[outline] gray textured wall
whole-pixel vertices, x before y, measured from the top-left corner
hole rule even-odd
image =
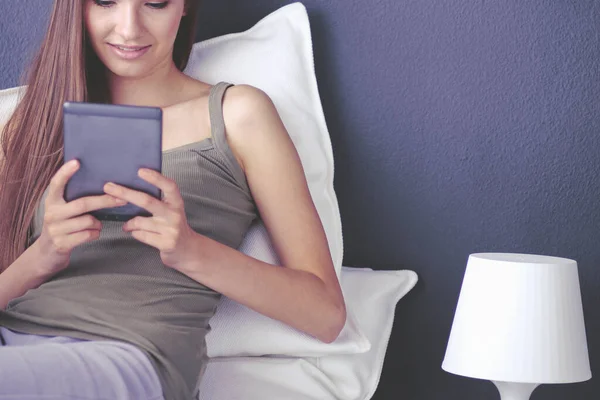
[[[468,254],[483,251],[539,253],[574,258],[579,262],[591,362],[594,376],[600,352],[599,296],[600,218],[598,207],[600,189],[599,126],[599,3],[592,0],[564,1],[366,0],[305,0],[312,23],[318,79],[334,148],[336,168],[335,184],[343,219],[346,265],[389,269],[410,268],[420,273],[420,284],[398,305],[396,321],[376,399],[395,399],[402,393],[407,400],[498,398],[491,383],[452,376],[440,368]],[[1,0],[4,12],[0,16],[0,88],[16,85],[24,54],[38,39],[49,9],[49,0]],[[290,1],[205,0],[198,39],[246,29],[263,16]],[[600,396],[600,387],[595,378],[582,384],[542,386],[535,391],[532,399],[594,399]]]
[[[49,10],[52,2],[48,0],[0,0],[0,40],[0,89],[20,85],[23,67],[33,58],[36,48],[44,34],[47,23]]]

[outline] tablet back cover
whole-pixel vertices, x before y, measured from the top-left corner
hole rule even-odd
[[[161,172],[162,160],[162,112],[161,108],[75,102],[66,102],[63,106],[64,163],[77,158],[80,163],[80,168],[68,182],[65,191],[65,201],[71,201],[79,197],[105,194],[102,187],[109,181],[161,198],[160,190],[140,178],[137,174],[139,168],[148,168]],[[129,203],[123,206],[103,209],[91,213],[98,218],[106,220],[127,220],[137,215],[149,216],[148,211]]]

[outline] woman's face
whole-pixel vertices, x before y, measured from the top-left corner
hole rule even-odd
[[[116,75],[123,77],[143,77],[163,66],[168,67],[172,60],[173,47],[181,19],[185,14],[184,10],[185,0],[111,0],[86,0],[85,19],[87,32],[91,43],[96,53],[105,66]]]

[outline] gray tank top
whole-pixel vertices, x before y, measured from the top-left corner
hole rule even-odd
[[[69,266],[45,283],[10,302],[5,311],[0,311],[0,325],[16,331],[44,335],[57,335],[92,340],[119,340],[135,345],[147,354],[157,371],[167,400],[188,400],[197,395],[198,387],[206,367],[207,359],[205,336],[210,330],[209,319],[213,316],[221,294],[164,265],[157,249],[139,242],[121,229],[123,222],[104,221],[99,239],[76,247],[72,253]],[[163,151],[162,173],[176,181],[183,197],[188,224],[197,232],[233,248],[238,248],[248,228],[258,214],[244,174],[227,142],[222,112],[222,100],[225,90],[232,84],[221,82],[212,87],[209,97],[211,138]],[[44,212],[43,204],[47,189],[37,209],[32,226],[32,243],[41,233]]]

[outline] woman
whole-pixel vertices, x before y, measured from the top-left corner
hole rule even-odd
[[[47,33],[28,76],[26,93],[2,132],[2,159],[0,177],[0,332],[4,346],[0,348],[0,398],[75,398],[190,399],[195,396],[206,366],[205,335],[221,294],[327,342],[335,340],[345,323],[345,307],[320,220],[311,199],[299,157],[269,97],[261,91],[248,85],[206,84],[182,74],[192,47],[198,3],[194,0],[145,1],[141,0],[56,0]],[[163,113],[163,173],[140,169],[139,176],[164,192],[161,201],[115,184],[104,187],[107,194],[64,202],[64,186],[79,167],[75,161],[62,165],[61,105],[66,100],[162,107]],[[262,218],[285,268],[262,263],[236,250],[253,219]],[[129,202],[148,210],[152,217],[136,217],[125,223],[95,220],[88,212]]]

